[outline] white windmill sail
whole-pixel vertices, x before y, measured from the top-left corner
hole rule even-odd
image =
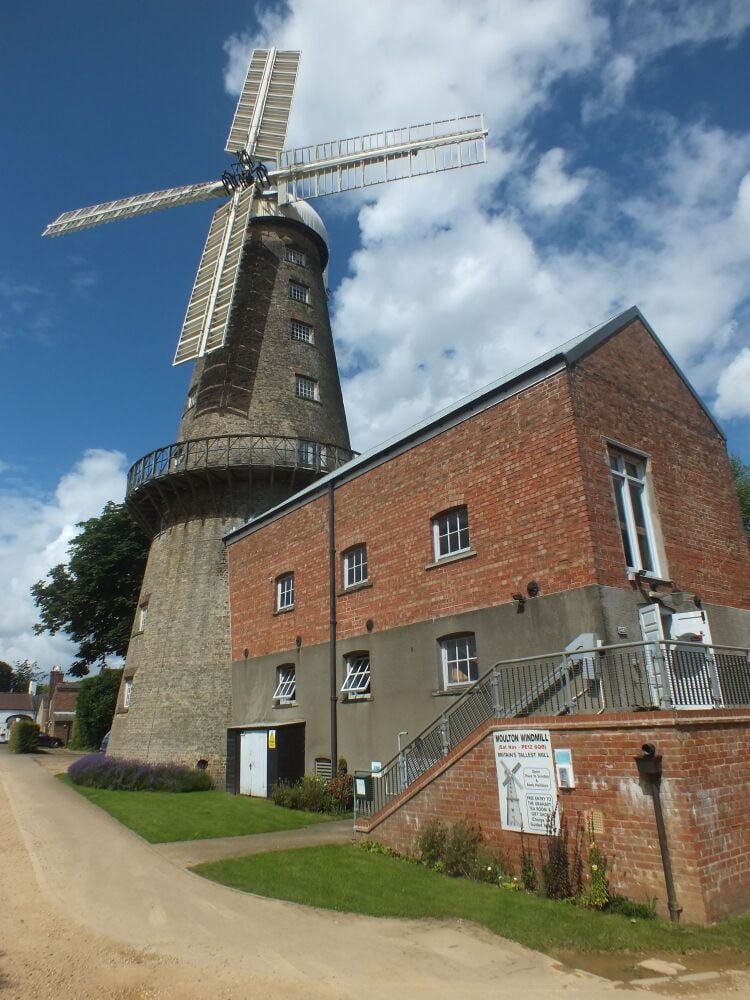
[[[225,148],[237,158],[220,180],[144,194],[63,213],[45,229],[43,236],[55,236],[158,210],[229,195],[231,200],[216,212],[211,223],[176,350],[174,365],[197,358],[224,345],[245,239],[251,216],[259,207],[254,198],[274,199],[281,205],[290,200],[312,198],[486,162],[486,131],[481,114],[449,119],[283,151],[300,56],[298,51],[270,49],[254,50]]]
[[[212,221],[175,354],[174,365],[197,358],[224,345],[241,256],[254,198],[254,187],[235,193],[232,201],[218,209]]]
[[[245,150],[258,159],[275,161],[283,148],[297,75],[300,55],[299,51],[279,51],[275,49],[253,51],[242,92],[239,99],[225,149],[232,154]]]
[[[279,158],[279,170],[269,172],[269,179],[281,189],[285,188],[287,198],[307,199],[486,162],[486,131],[482,115],[473,115],[406,127],[284,151]]]
[[[156,211],[224,196],[226,192],[221,180],[166,189],[99,204],[63,213],[47,226],[42,235],[46,237],[53,237]]]

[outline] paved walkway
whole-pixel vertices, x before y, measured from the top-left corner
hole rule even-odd
[[[353,824],[351,820],[313,824],[302,829],[279,831],[261,834],[191,841],[172,842],[152,845],[153,850],[174,864],[186,868],[202,863],[251,854],[329,844],[344,844],[353,842]]]

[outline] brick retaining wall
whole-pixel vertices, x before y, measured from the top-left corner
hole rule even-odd
[[[572,833],[579,818],[585,825],[595,809],[604,829],[596,838],[610,862],[610,883],[615,890],[640,901],[656,897],[660,915],[666,915],[666,893],[651,796],[647,785],[640,781],[634,759],[645,742],[653,743],[663,758],[662,800],[678,901],[685,921],[708,922],[750,911],[750,810],[745,806],[750,796],[750,710],[673,713],[653,712],[634,715],[496,720],[487,723],[417,781],[374,820],[357,822],[357,833],[406,853],[414,848],[419,832],[430,819],[438,818],[450,824],[465,818],[479,823],[489,843],[501,849],[518,868],[521,848],[520,834],[500,829],[499,797],[492,734],[498,729],[541,728],[550,730],[552,747],[572,749],[576,787],[557,792]],[[536,854],[545,838],[526,834],[526,841]]]

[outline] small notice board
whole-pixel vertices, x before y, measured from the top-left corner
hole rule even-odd
[[[549,730],[521,729],[496,731],[493,736],[499,795],[501,828],[532,834],[546,834],[550,832],[559,832],[559,819],[557,807],[557,785]]]

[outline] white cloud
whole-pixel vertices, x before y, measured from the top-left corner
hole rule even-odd
[[[610,33],[611,52],[602,62],[600,92],[584,99],[582,109],[584,122],[617,112],[621,108],[638,73],[671,50],[683,46],[697,47],[712,42],[735,43],[750,26],[750,6],[744,0],[655,0],[628,0],[628,2],[612,6]]]
[[[588,179],[582,174],[568,174],[565,170],[566,151],[559,147],[547,151],[540,159],[530,182],[528,193],[528,198],[531,208],[539,213],[550,212],[555,213],[578,200],[588,184]]]
[[[636,75],[637,63],[634,55],[627,53],[615,53],[605,66],[602,73],[602,89],[598,95],[586,98],[583,103],[582,113],[584,121],[589,121],[615,111],[623,106],[629,89]]]
[[[538,146],[533,127],[562,82],[574,75],[585,97],[601,90],[601,67],[609,68],[609,101],[627,102],[640,57],[635,49],[618,50],[614,37],[640,12],[653,20],[654,43],[644,44],[646,55],[679,44],[734,38],[748,19],[737,4],[721,3],[702,21],[698,3],[672,3],[676,21],[660,17],[660,3],[632,0],[618,24],[598,16],[603,7],[583,2],[481,2],[466,7],[439,0],[426,20],[420,7],[388,1],[359,7],[356,19],[342,0],[296,0],[265,15],[259,37],[230,40],[227,86],[237,92],[251,46],[271,44],[304,50],[290,126],[290,141],[300,143],[483,109],[491,135],[488,164],[415,181],[369,188],[366,199],[324,199],[315,206],[325,215],[343,209],[357,213],[361,243],[348,262],[348,275],[334,291],[332,314],[354,447],[363,450],[635,302],[641,306],[672,353],[707,399],[715,395],[720,377],[748,343],[746,277],[750,263],[750,134],[732,134],[704,123],[683,124],[662,113],[647,124],[652,141],[633,149],[629,171],[607,173],[606,159],[587,162],[594,136],[560,146]],[[575,171],[566,161],[575,152]]]
[[[35,660],[45,672],[56,662],[66,669],[75,654],[72,644],[62,636],[33,636],[33,625],[39,619],[29,588],[45,576],[52,567],[67,560],[69,541],[77,534],[76,523],[99,514],[107,501],[123,499],[125,485],[125,456],[119,452],[92,449],[86,452],[72,470],[61,478],[53,496],[41,497],[31,492],[0,488],[0,659],[13,663],[25,659]]]
[[[719,376],[717,388],[716,412],[722,419],[739,418],[750,418],[750,346],[742,350]]]

